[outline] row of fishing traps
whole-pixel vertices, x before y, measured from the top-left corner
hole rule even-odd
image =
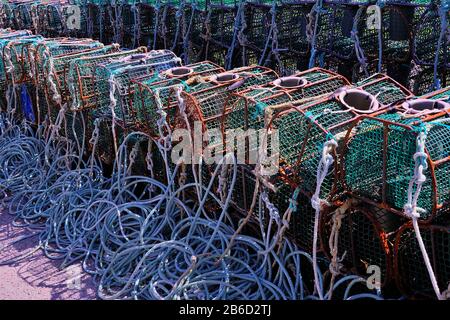
[[[131,48],[142,46],[152,49],[168,49],[180,56],[185,64],[208,60],[223,66],[227,69],[255,64],[269,67],[284,76],[316,66],[332,70],[356,82],[376,72],[387,74],[418,95],[450,84],[450,26],[449,0],[214,0],[179,0],[105,1],[73,0],[68,1],[10,1],[0,6],[0,16],[3,27],[32,30],[36,34],[41,34],[47,37],[71,36],[93,38],[105,43],[119,43],[122,47]]]
[[[332,71],[314,67],[283,78],[270,68],[254,65],[227,70],[207,60],[183,66],[182,60],[169,50],[121,49],[118,44],[106,45],[91,39],[59,38],[51,39],[23,30],[2,29],[0,36],[2,55],[0,77],[3,100],[0,144],[0,179],[4,204],[15,217],[14,224],[32,229],[45,253],[50,259],[62,259],[64,266],[81,260],[85,271],[94,275],[99,281],[98,295],[103,298],[196,299],[309,299],[398,297],[397,288],[405,296],[447,298],[450,266],[449,243],[450,87],[417,96],[387,75],[375,74],[355,83]],[[245,155],[250,155],[257,143],[275,145],[270,133],[278,131],[279,146],[271,156],[279,157],[279,166],[274,174],[266,175],[260,158],[254,164],[247,157],[239,164],[236,159],[237,145],[231,145],[222,137],[209,136],[198,157],[226,150],[226,156],[217,164],[173,162],[171,157],[179,142],[173,138],[177,129],[187,129],[192,140],[199,122],[201,133],[214,129],[221,134],[237,129],[265,129],[263,137],[244,136]],[[380,270],[380,281],[367,288],[368,273],[374,266]],[[24,257],[13,257],[1,263],[8,263]]]

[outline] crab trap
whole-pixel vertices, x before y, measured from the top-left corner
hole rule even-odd
[[[194,46],[193,49],[201,47],[200,55],[200,59],[209,60],[223,66],[228,69],[241,64],[235,63],[236,55],[236,51],[238,44],[238,29],[246,1],[234,0],[212,0],[210,1],[197,1],[196,6],[197,12],[204,17],[203,24],[203,30],[200,35],[200,39],[193,39]]]
[[[432,66],[425,66],[415,65],[415,66],[408,76],[408,81],[410,90],[417,96],[424,95],[440,88],[446,87],[450,85],[450,69],[442,67],[436,69]]]
[[[376,117],[365,117],[354,123],[350,130],[356,134],[347,136],[345,140],[345,149],[342,163],[343,167],[343,176],[347,190],[353,195],[379,206],[400,214],[412,201],[416,201],[421,220],[429,220],[439,215],[442,210],[448,205],[450,188],[448,178],[449,162],[448,135],[449,88],[423,96],[408,100],[402,103],[398,103],[395,111],[383,113]],[[418,183],[418,190],[413,187]],[[414,180],[420,176],[420,181]],[[414,194],[413,200],[409,197]]]
[[[401,228],[396,237],[394,257],[394,265],[397,276],[396,280],[398,288],[407,296],[419,298],[431,298],[435,297],[432,285],[425,264],[424,264],[420,249],[411,223],[407,223]],[[449,284],[450,260],[449,252],[450,240],[450,228],[445,225],[422,225],[420,230],[426,250],[428,253],[439,287],[446,290]]]

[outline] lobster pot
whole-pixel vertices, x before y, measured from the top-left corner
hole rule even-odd
[[[3,28],[13,28],[15,27],[14,22],[14,17],[12,9],[11,4],[6,2],[7,3],[1,3],[0,6],[0,23],[1,23],[0,27]]]
[[[80,58],[98,56],[117,52],[119,48],[118,45],[111,45],[103,47],[104,46],[79,51],[75,51],[68,54],[61,54],[53,56],[44,56],[43,59],[36,61],[40,62],[43,68],[35,68],[40,71],[38,75],[37,88],[45,94],[45,100],[47,103],[50,120],[54,122],[59,112],[59,105],[52,99],[56,93],[60,96],[62,105],[63,104],[67,103],[69,108],[70,108],[72,101],[70,96],[69,85],[70,82],[68,78],[70,65],[71,61]],[[53,68],[48,67],[50,58],[52,60]],[[46,113],[46,109],[41,107],[41,115]]]
[[[364,114],[376,114],[392,103],[411,95],[407,90],[385,75],[377,74],[351,87],[343,88],[337,91],[332,95],[307,103],[303,102],[293,103],[293,107],[287,109],[276,114],[270,122],[268,128],[277,129],[279,133],[279,150],[281,170],[285,178],[308,192],[314,192],[316,186],[318,165],[321,158],[324,144],[332,139],[337,142],[338,148],[330,153],[335,158],[339,149],[352,123]],[[333,194],[340,194],[341,190],[339,175],[337,167],[338,159],[329,170],[322,186],[320,198],[324,199]]]
[[[366,42],[373,41],[365,29],[367,29],[365,22],[367,19],[367,6],[370,5],[370,1],[331,1],[324,3],[319,13],[311,11],[310,22],[313,41],[315,50],[342,59],[346,59],[355,60],[355,42],[352,36],[352,30],[363,33],[361,36]]]
[[[227,104],[222,121],[222,130],[225,134],[228,130],[236,129],[249,130],[259,130],[264,128],[265,122],[266,114],[271,116],[278,111],[276,106],[283,108],[283,105],[300,100],[312,100],[313,98],[332,93],[339,88],[349,84],[346,79],[332,72],[318,68],[314,68],[303,72],[300,72],[292,76],[279,78],[268,84],[249,88],[233,95]],[[258,147],[262,144],[258,132],[248,136],[249,156],[251,156],[250,152],[257,154]]]
[[[0,36],[0,49],[3,53],[3,49],[12,41],[19,38],[29,38],[31,33],[31,32],[26,30],[16,31],[6,29],[1,31]],[[6,60],[3,60],[3,63],[0,63],[0,94],[2,101],[2,110],[6,110],[6,82],[7,78],[5,64]]]
[[[450,133],[447,123],[449,106],[448,101],[449,89],[444,89],[428,95],[402,103],[395,113],[388,113],[380,115],[376,118],[369,117],[356,124],[351,130],[357,133],[346,142],[346,151],[343,162],[346,187],[351,193],[360,197],[374,201],[380,206],[401,214],[408,198],[408,186],[414,174],[416,166],[414,156],[418,149],[416,141],[419,135],[425,130],[426,136],[425,145],[426,161],[428,166],[423,172],[426,178],[421,190],[417,203],[421,219],[428,220],[434,218],[442,207],[448,203],[450,186],[448,177],[450,148],[448,137]]]
[[[402,6],[388,5],[382,9],[381,37],[382,41],[382,58],[385,63],[393,63],[402,62],[409,63],[412,57],[413,37],[412,31],[416,23],[420,21],[426,7],[423,5]],[[377,45],[377,50],[379,50],[380,43],[376,41]]]
[[[100,113],[110,114],[111,93],[114,93],[115,100],[115,114],[125,128],[135,120],[128,118],[132,115],[129,109],[130,99],[129,91],[133,80],[140,79],[144,81],[147,79],[150,81],[157,81],[162,73],[166,70],[180,66],[180,59],[175,56],[173,52],[166,50],[156,50],[140,55],[134,55],[114,60],[106,64],[99,65],[95,71],[95,76],[96,86],[101,96],[100,101],[104,102],[97,105]]]
[[[233,93],[238,93],[243,91],[248,88],[269,83],[277,78],[277,74],[270,69],[264,67],[254,66],[234,69],[227,72],[211,76],[204,85],[204,89],[194,92],[183,92],[183,98],[185,99],[187,112],[193,121],[200,121],[204,129],[213,129],[220,130],[222,121],[222,117],[226,104],[231,97]]]
[[[179,67],[172,68],[159,74],[159,79],[139,79],[132,82],[136,85],[130,91],[132,98],[129,104],[131,114],[133,114],[133,127],[154,137],[158,137],[160,135],[157,120],[161,117],[160,112],[164,111],[167,123],[174,127],[177,114],[178,104],[176,93],[177,88],[182,88],[184,91],[193,93],[203,88],[203,80],[213,75],[225,72],[225,70],[217,65],[208,61],[206,61]]]
[[[93,38],[98,40],[104,43],[110,43],[114,42],[114,31],[116,30],[116,26],[114,24],[114,18],[115,12],[108,3],[108,1],[98,1],[98,3],[88,3],[84,9],[86,17],[86,35]]]
[[[31,2],[27,3],[26,2],[22,3],[18,2],[19,3],[13,3],[12,6],[13,16],[15,21],[14,26],[15,29],[27,29],[35,32],[36,31],[36,27],[34,23],[33,24],[32,4]]]
[[[190,1],[185,2],[185,9],[183,19],[183,39],[182,52],[181,56],[183,57],[185,63],[190,63],[201,62],[204,58],[206,52],[203,43],[205,42],[204,33],[205,30],[204,25],[205,19],[206,21],[207,12],[197,6],[196,2]]]
[[[26,82],[30,82],[33,77],[32,70],[33,49],[36,44],[45,39],[40,36],[30,36],[16,39],[9,41],[3,48],[3,53],[4,65],[12,68],[11,72],[6,72],[6,79],[8,84],[18,84]]]
[[[157,43],[154,43],[155,39],[155,29],[157,21],[157,13],[154,5],[152,5],[143,1],[143,2],[137,4],[139,15],[139,40],[137,45],[144,46],[151,48],[155,48]]]
[[[34,77],[36,80],[36,85],[42,87],[49,87],[49,79],[45,76],[52,72],[61,72],[57,69],[61,66],[54,64],[55,58],[60,60],[67,56],[75,55],[79,53],[86,53],[92,50],[104,48],[103,44],[97,41],[90,39],[62,38],[58,38],[54,39],[47,39],[35,44],[33,48],[34,52],[31,61],[34,65]],[[56,82],[58,93],[60,93],[60,84]],[[52,62],[53,64],[53,70],[49,70],[52,68]]]
[[[12,94],[16,97],[12,99],[12,95],[9,96],[11,102],[14,104],[20,103],[20,107],[15,110],[20,112],[17,115],[19,119],[25,118],[35,123],[36,117],[36,111],[30,96],[29,89],[26,84],[31,84],[33,80],[32,64],[33,52],[33,47],[38,41],[42,41],[43,38],[39,36],[27,36],[10,41],[6,41],[3,50],[3,66],[5,73],[4,72],[5,89],[8,88],[6,94]]]
[[[411,223],[406,223],[400,230],[397,236],[395,247],[395,258],[396,282],[402,293],[408,296],[436,298],[428,272]],[[448,226],[429,225],[420,227],[420,232],[439,286],[443,290],[447,289],[450,278],[450,255],[449,257],[450,229]]]
[[[112,120],[112,113],[111,108],[114,108],[115,118],[119,120],[117,123],[120,127],[116,133],[116,140],[113,140],[113,132],[107,130],[104,135],[100,133],[100,140],[104,140],[104,144],[99,144],[98,152],[103,153],[102,146],[118,145],[123,137],[123,131],[133,124],[134,120],[132,115],[128,107],[129,103],[129,94],[128,90],[132,79],[148,77],[150,79],[155,79],[160,72],[175,67],[180,66],[180,59],[175,56],[172,51],[164,50],[156,50],[140,55],[128,56],[106,64],[97,66],[94,77],[96,89],[99,93],[99,100],[96,107],[97,116],[106,119],[109,126],[109,121]],[[103,157],[106,162],[111,162],[114,157],[114,153],[108,154]]]
[[[343,273],[350,272],[366,277],[369,272],[368,266],[376,266],[380,268],[381,274],[381,287],[384,287],[391,282],[394,275],[392,262],[393,254],[393,238],[392,234],[401,226],[402,220],[397,216],[390,212],[365,203],[359,203],[353,200],[348,200],[341,207],[331,209],[322,215],[322,220],[320,230],[320,234],[324,252],[331,261],[332,257],[332,249],[330,245],[337,249],[337,258],[342,259]],[[334,235],[331,233],[334,228],[338,238],[336,243]],[[338,222],[340,219],[340,226]]]
[[[46,37],[68,36],[66,22],[64,12],[64,6],[57,3],[50,3],[48,4],[38,4],[36,8],[36,13],[38,21],[38,27],[37,33],[41,34]]]
[[[136,48],[138,42],[140,22],[139,19],[139,12],[137,4],[134,4],[133,1],[124,1],[120,6],[119,16],[121,23],[118,30],[120,32],[119,36],[120,40],[119,44],[124,47],[131,49]]]
[[[272,39],[273,47],[267,58],[263,57],[265,64],[274,68],[282,75],[290,75],[300,70],[306,69],[308,64],[310,52],[310,46],[307,38],[306,31],[309,20],[308,16],[315,1],[287,0],[289,1],[283,1],[277,6],[275,18],[277,32],[276,44]]]
[[[212,1],[202,2],[198,3],[198,8],[203,11],[205,16],[203,33],[202,38],[203,38],[202,45],[205,49],[203,59],[211,61],[220,65],[225,65],[226,68],[231,68],[236,65],[236,49],[238,42],[236,29],[239,25],[238,12],[243,9],[244,3],[242,2],[239,6],[239,1],[233,0],[213,0]]]
[[[84,143],[89,146],[88,141],[92,135],[94,127],[94,121],[96,117],[95,111],[98,105],[105,102],[100,100],[106,98],[97,89],[94,75],[98,65],[107,63],[118,58],[140,54],[146,52],[146,47],[141,47],[135,50],[125,51],[121,51],[86,57],[78,57],[70,62],[67,78],[71,101],[70,106],[71,111],[81,112],[81,115],[74,116],[73,125],[74,129],[69,131],[70,138],[77,140],[81,139],[86,141],[79,141],[80,145]],[[74,130],[77,134],[71,134]]]
[[[184,24],[184,20],[185,0],[164,0],[158,5],[160,6],[157,17],[156,48],[162,48],[170,50],[174,50],[179,54],[179,44],[183,42],[182,35],[182,31]]]
[[[236,26],[239,32],[238,37],[239,48],[241,53],[242,65],[258,64],[263,54],[265,54],[266,43],[268,44],[270,34],[274,26],[275,18],[274,13],[271,9],[274,1],[266,0],[264,1],[248,1],[238,10],[236,19],[239,23]]]
[[[436,89],[435,76],[434,68],[430,66],[418,66],[412,70],[409,76],[408,80],[410,89],[414,94],[419,95],[424,95],[431,92]],[[436,73],[436,77],[439,81],[442,87],[446,87],[450,85],[450,69],[442,68],[438,68]]]
[[[414,43],[413,47],[414,53],[414,60],[419,64],[425,66],[433,66],[436,64],[441,67],[445,65],[450,66],[450,31],[448,27],[443,29],[441,28],[449,25],[450,21],[450,13],[447,9],[446,13],[439,10],[441,10],[438,6],[430,6],[422,16],[414,30]]]

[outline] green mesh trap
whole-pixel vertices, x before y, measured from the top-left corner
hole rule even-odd
[[[231,97],[232,94],[241,92],[248,88],[269,83],[277,78],[277,74],[270,69],[264,67],[254,66],[249,66],[231,70],[226,72],[209,77],[202,85],[201,89],[194,92],[183,92],[183,97],[186,103],[186,111],[193,121],[201,121],[203,129],[215,129],[220,130],[221,127],[222,117],[227,102]]]
[[[357,120],[362,114],[368,114],[378,112],[387,106],[411,95],[409,91],[385,75],[377,74],[349,88],[342,88],[330,96],[311,102],[294,102],[292,107],[275,115],[269,124],[269,128],[278,129],[280,145],[280,158],[281,166],[280,173],[294,185],[298,185],[307,192],[314,192],[316,185],[317,166],[321,158],[323,144],[333,138],[340,145],[344,139],[353,121]],[[340,190],[338,171],[336,167],[338,161],[334,161],[335,166],[327,176],[321,190],[321,198],[326,198]]]
[[[432,219],[444,207],[448,205],[450,184],[448,183],[449,151],[448,103],[450,90],[447,88],[400,104],[396,112],[391,112],[364,119],[351,129],[356,134],[347,141],[343,164],[346,187],[353,194],[376,203],[380,206],[401,214],[407,199],[408,186],[415,169],[415,161],[413,157],[417,150],[416,141],[419,134],[425,130],[426,134],[425,149],[428,166],[423,173],[426,177],[417,204],[421,209],[420,214],[422,219]]]
[[[314,68],[301,72],[297,73],[292,76],[280,78],[267,84],[249,88],[232,95],[227,104],[223,119],[222,130],[225,132],[230,129],[260,129],[264,128],[265,110],[273,113],[277,111],[271,107],[296,101],[306,99],[318,98],[324,94],[329,94],[341,87],[349,84],[346,79],[332,72],[318,68]]]
[[[439,5],[439,1],[435,1],[421,16],[414,30],[414,42],[413,44],[414,58],[416,62],[421,65],[436,66],[450,65],[450,56],[449,52],[450,48],[450,30],[449,26],[450,20],[450,11],[445,9]]]
[[[102,128],[99,135],[98,153],[105,162],[110,163],[115,156],[114,147],[120,142],[121,134],[118,132],[115,140],[112,131],[110,128],[113,115],[115,119],[121,119],[123,124],[132,123],[132,119],[128,119],[130,115],[128,109],[129,95],[128,91],[132,79],[141,78],[157,78],[158,73],[180,65],[180,59],[175,56],[171,51],[165,50],[157,50],[142,54],[132,54],[104,63],[96,64],[93,74],[93,88],[96,93],[94,106],[89,108],[95,116],[91,114],[91,118],[98,118],[102,119]],[[92,127],[92,124],[86,124],[87,127]]]
[[[118,52],[120,46],[116,45],[107,46],[87,49],[79,51],[74,51],[68,54],[63,54],[52,56],[44,55],[41,62],[42,68],[41,72],[38,75],[37,88],[45,94],[46,108],[39,105],[40,112],[41,114],[40,119],[44,119],[47,112],[50,116],[51,121],[55,121],[61,104],[67,103],[69,107],[72,102],[69,89],[69,70],[71,61],[79,58],[83,58],[106,55]],[[58,103],[54,100],[55,94],[59,96],[60,102]],[[37,66],[36,70],[41,70]],[[51,63],[47,60],[51,59]]]
[[[145,46],[134,50],[109,53],[87,57],[80,57],[71,61],[69,66],[67,78],[71,101],[70,108],[72,112],[67,115],[70,126],[73,127],[71,138],[78,142],[81,145],[86,143],[86,148],[90,147],[87,143],[92,135],[92,132],[94,128],[95,110],[101,97],[105,98],[104,95],[97,91],[95,77],[94,78],[95,71],[98,65],[107,63],[116,59],[146,52]]]
[[[446,87],[450,85],[450,69],[445,68],[441,67],[435,70],[433,66],[421,66],[417,65],[411,72],[408,79],[409,85],[410,90],[415,94],[420,96],[431,92],[437,89],[437,86]]]
[[[159,108],[159,102],[167,116],[167,122],[173,125],[177,114],[177,100],[175,94],[176,87],[182,87],[185,92],[194,92],[202,89],[204,79],[215,74],[223,73],[225,70],[217,65],[207,61],[202,62],[171,69],[159,75],[159,80],[150,79],[144,80],[140,79],[135,81],[136,85],[133,92],[132,103],[129,104],[135,122],[134,127],[155,137],[159,135],[157,123]]]
[[[434,298],[436,297],[432,287],[431,281],[424,262],[412,225],[409,223],[402,227],[398,233],[395,245],[395,260],[394,264],[397,275],[396,279],[397,285],[406,296],[420,298]],[[450,243],[450,227],[434,225],[420,226],[420,232],[424,242],[434,272],[441,290],[447,290],[449,284],[450,274],[450,253],[449,249]]]

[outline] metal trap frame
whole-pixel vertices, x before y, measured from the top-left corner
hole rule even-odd
[[[353,196],[401,215],[408,199],[408,187],[413,176],[416,165],[414,155],[417,151],[417,143],[419,136],[424,138],[424,175],[425,179],[420,192],[417,196],[417,206],[419,207],[420,219],[429,221],[438,216],[441,209],[448,205],[450,188],[448,176],[450,161],[448,139],[449,131],[448,127],[450,87],[433,93],[398,104],[394,112],[387,112],[374,117],[367,116],[360,119],[351,126],[349,131],[355,131],[354,135],[347,135],[344,145],[342,165],[342,179],[345,183],[345,189]]]
[[[394,264],[397,286],[403,294],[409,297],[424,298],[436,298],[432,286],[411,222],[407,222],[399,231],[396,238],[394,257]],[[430,259],[432,267],[437,279],[439,287],[445,290],[449,284],[450,257],[448,248],[450,243],[450,228],[446,225],[421,225],[420,232]]]

